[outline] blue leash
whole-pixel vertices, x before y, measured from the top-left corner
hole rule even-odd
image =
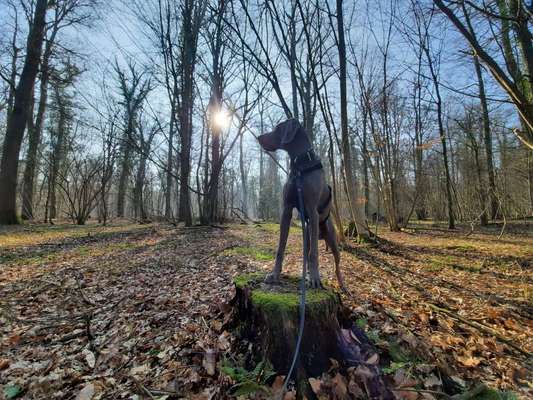
[[[285,380],[281,393],[281,398],[282,398],[287,388],[288,383],[291,377],[297,361],[299,353],[304,330],[305,318],[306,286],[305,282],[307,271],[307,257],[308,253],[307,244],[308,227],[305,216],[305,212],[303,199],[302,176],[299,172],[296,178],[296,185],[299,208],[299,213],[302,225],[303,247],[303,264],[302,275],[300,283],[300,288],[301,294],[299,307],[300,311],[299,331],[294,354],[291,366]]]

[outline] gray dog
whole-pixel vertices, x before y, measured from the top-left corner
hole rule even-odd
[[[322,287],[320,278],[318,260],[318,239],[324,239],[333,254],[335,262],[335,271],[340,287],[345,290],[343,279],[339,266],[340,258],[334,227],[329,217],[332,200],[331,188],[326,184],[325,176],[320,159],[315,155],[308,137],[304,129],[296,119],[290,119],[277,125],[272,132],[259,136],[258,141],[266,151],[275,151],[279,149],[287,151],[290,157],[290,174],[283,190],[283,209],[281,214],[279,242],[274,269],[266,278],[266,282],[271,283],[279,282],[292,214],[293,208],[298,208],[298,202],[296,186],[296,177],[299,173],[302,177],[302,187],[304,207],[309,229],[308,244],[309,253],[308,258],[310,287],[315,288]]]

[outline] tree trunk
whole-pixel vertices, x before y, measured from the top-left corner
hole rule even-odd
[[[40,94],[38,108],[35,120],[32,129],[28,129],[29,141],[23,180],[22,209],[22,219],[34,219],[33,210],[34,182],[39,163],[38,162],[38,152],[41,141],[45,113],[47,101],[48,87],[48,67],[46,59],[42,63],[41,71]]]
[[[35,12],[28,36],[27,47],[27,52],[22,71],[15,92],[12,112],[8,115],[6,135],[4,140],[0,165],[0,224],[13,224],[18,223],[16,211],[16,202],[19,156],[24,133],[27,123],[30,103],[32,99],[32,90],[34,86],[41,56],[43,39],[44,35],[47,0],[37,0],[35,7]]]
[[[242,131],[239,140],[239,169],[241,181],[242,189],[242,201],[241,203],[242,211],[245,217],[248,218],[248,183],[247,174],[244,163],[244,158],[243,133]]]
[[[184,222],[186,226],[192,226],[192,214],[190,196],[191,149],[192,135],[192,114],[194,102],[194,73],[196,61],[197,43],[199,25],[202,18],[196,13],[203,13],[197,9],[204,6],[202,1],[194,9],[195,2],[191,0],[186,0],[182,7],[183,26],[182,27],[182,38],[181,60],[182,64],[181,83],[181,95],[179,119],[180,127],[180,178],[179,207],[178,220]]]
[[[437,116],[439,137],[441,142],[446,183],[445,183],[448,218],[448,229],[455,229],[455,219],[453,211],[453,201],[451,183],[451,179],[449,167],[447,143],[443,120],[442,99],[440,93],[440,84],[438,78],[428,46],[427,42],[424,47],[424,51],[426,55],[430,70],[431,76],[436,94]]]
[[[64,98],[59,87],[54,88],[55,94],[55,99],[58,115],[58,122],[53,136],[52,147],[50,179],[49,188],[49,212],[48,217],[50,222],[57,217],[57,181],[62,162],[65,156],[65,144],[67,132],[68,114],[66,102],[67,100]]]
[[[527,161],[528,175],[529,197],[529,215],[533,217],[533,150],[527,150]]]
[[[377,351],[363,331],[356,327],[354,323],[345,317],[347,313],[342,304],[338,295],[332,289],[307,289],[306,296],[305,321],[299,355],[292,378],[296,380],[297,394],[301,398],[316,398],[308,384],[308,378],[319,376],[330,368],[332,358],[343,368],[364,368],[367,373],[362,381],[358,382],[370,398],[379,399],[394,399],[377,366],[366,363]],[[299,305],[300,299],[298,278],[282,277],[280,285],[270,285],[263,283],[264,277],[260,272],[235,277],[237,314],[237,323],[240,334],[253,344],[253,352],[263,359],[252,360],[258,362],[267,359],[278,374],[287,375],[295,352],[299,329],[300,310]]]
[[[364,203],[359,201],[357,196],[358,192],[353,172],[348,126],[347,95],[346,58],[346,50],[343,11],[343,0],[336,0],[337,16],[338,42],[339,63],[340,67],[339,73],[340,95],[341,119],[341,139],[342,155],[344,162],[344,169],[347,189],[347,193],[349,205],[353,208],[358,237],[365,239],[370,237],[370,233],[363,215]]]
[[[176,121],[175,114],[175,104],[171,104],[172,109],[171,111],[169,133],[167,156],[167,161],[166,165],[167,169],[166,174],[165,201],[165,218],[170,219],[173,217],[172,208],[172,201],[173,173],[173,149],[175,125]]]

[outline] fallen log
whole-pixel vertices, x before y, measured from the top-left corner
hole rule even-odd
[[[369,397],[375,399],[394,399],[393,395],[384,380],[377,364],[379,358],[373,345],[363,332],[348,318],[349,310],[343,306],[339,294],[329,287],[324,289],[309,289],[306,293],[305,325],[294,379],[299,397],[316,398],[309,384],[309,378],[320,376],[334,366],[350,371]],[[238,276],[235,280],[238,329],[240,337],[252,343],[255,362],[268,360],[278,374],[287,375],[294,353],[299,329],[299,278],[282,276],[280,284],[272,285],[264,283],[264,275],[259,273]]]

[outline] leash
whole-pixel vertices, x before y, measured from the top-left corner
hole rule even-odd
[[[296,176],[296,185],[299,208],[299,213],[302,225],[303,247],[303,262],[302,275],[300,283],[300,289],[301,293],[299,306],[300,312],[299,331],[295,349],[291,366],[285,380],[281,393],[280,398],[283,398],[287,388],[288,383],[290,379],[298,359],[304,329],[305,319],[306,283],[305,281],[307,272],[307,257],[308,253],[307,244],[308,227],[305,216],[305,212],[303,199],[302,178],[301,171]]]

